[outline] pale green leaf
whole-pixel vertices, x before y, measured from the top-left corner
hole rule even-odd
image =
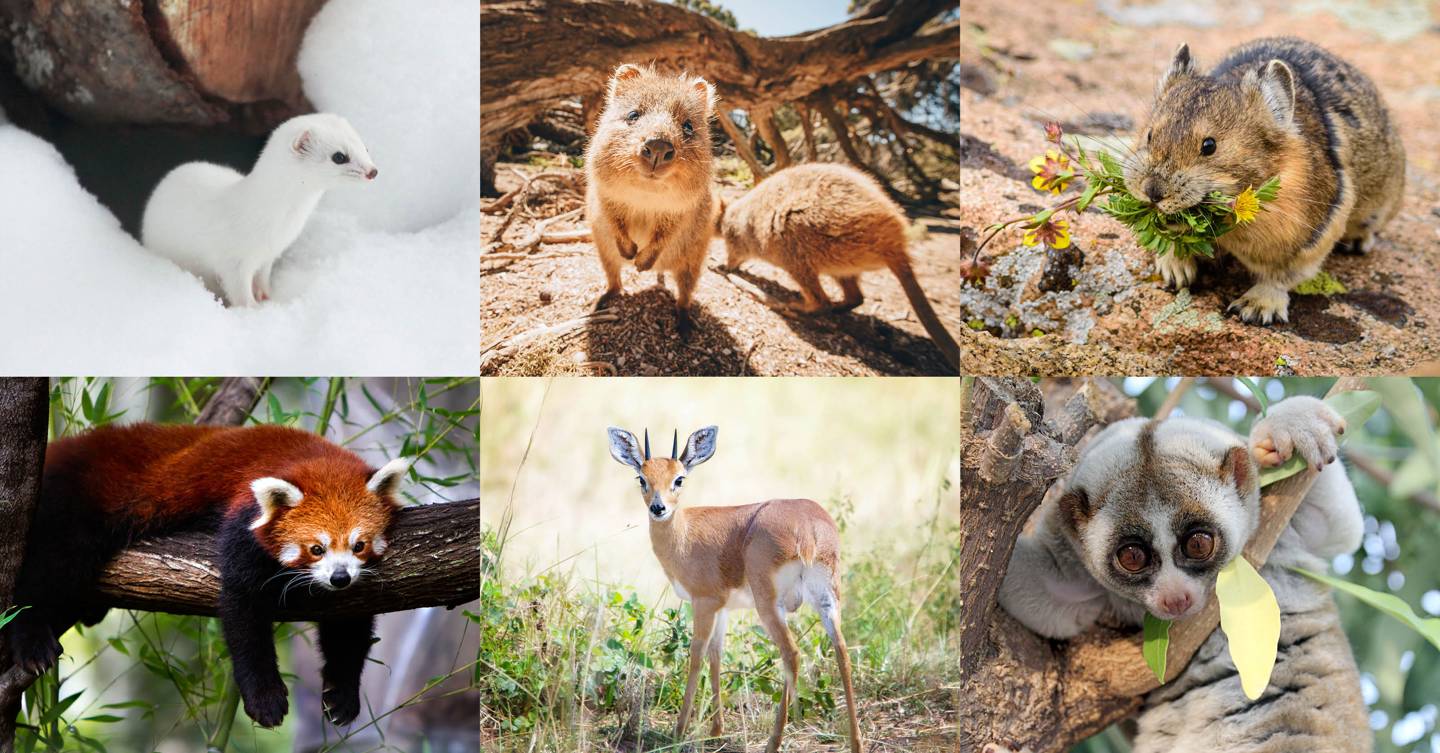
[[[1276,659],[1280,628],[1280,609],[1271,588],[1244,556],[1238,556],[1218,572],[1214,594],[1219,602],[1221,628],[1227,637],[1228,651],[1239,673],[1243,692],[1251,700],[1258,699],[1268,684]]]
[[[1154,616],[1147,612],[1144,616],[1143,629],[1143,645],[1142,652],[1146,662],[1160,683],[1164,684],[1169,639],[1168,634],[1171,622]]]
[[[1367,604],[1393,617],[1413,629],[1438,649],[1440,649],[1440,618],[1420,618],[1407,603],[1393,594],[1381,593],[1333,576],[1315,573],[1298,567],[1291,567],[1292,570],[1312,579],[1355,597]]]

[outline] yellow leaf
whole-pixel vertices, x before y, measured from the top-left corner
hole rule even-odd
[[[1220,604],[1221,627],[1227,637],[1230,656],[1238,670],[1245,695],[1252,700],[1258,699],[1268,684],[1275,663],[1280,629],[1280,609],[1271,588],[1244,556],[1238,556],[1219,571],[1216,583],[1216,597]]]

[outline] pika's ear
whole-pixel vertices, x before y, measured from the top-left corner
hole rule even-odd
[[[1172,83],[1180,77],[1192,74],[1196,68],[1187,44],[1182,43],[1177,49],[1169,67],[1160,79],[1156,89],[1157,95],[1161,93]]]
[[[299,134],[292,143],[292,151],[297,155],[303,156],[308,153],[313,142],[313,137],[311,131],[307,129]]]
[[[1087,494],[1083,489],[1066,490],[1059,500],[1058,504],[1064,519],[1071,531],[1078,532],[1081,527],[1089,522],[1094,512]]]
[[[1222,459],[1218,472],[1218,476],[1221,480],[1231,484],[1242,498],[1247,498],[1258,491],[1258,474],[1257,469],[1246,447],[1231,447]]]
[[[258,529],[269,523],[282,509],[296,507],[303,498],[301,491],[294,485],[281,479],[270,477],[264,477],[252,481],[250,487],[260,509],[260,514],[249,527],[252,531]]]
[[[643,461],[638,441],[634,435],[629,431],[614,427],[607,428],[610,453],[617,462],[640,471]]]
[[[697,77],[691,81],[692,88],[701,96],[705,105],[705,113],[707,117],[714,111],[716,102],[715,86],[703,78]]]
[[[1294,74],[1289,65],[1277,58],[1268,62],[1259,72],[1254,81],[1260,95],[1278,125],[1287,130],[1294,130],[1295,88]]]
[[[711,425],[697,430],[691,434],[687,441],[687,444],[679,459],[684,466],[688,470],[708,460],[714,453],[718,430],[717,426]]]
[[[367,489],[381,497],[399,504],[396,494],[401,480],[408,471],[412,463],[409,458],[401,457],[390,461],[373,473],[367,483]]]

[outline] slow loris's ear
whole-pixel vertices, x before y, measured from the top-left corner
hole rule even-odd
[[[379,496],[390,501],[398,506],[404,506],[396,495],[401,480],[409,469],[412,463],[409,458],[401,457],[392,460],[373,473],[367,483],[367,488]]]
[[[1232,484],[1242,498],[1248,498],[1252,495],[1258,493],[1258,475],[1257,468],[1246,447],[1238,446],[1230,448],[1222,459],[1218,471],[1218,476],[1221,480]]]
[[[1088,523],[1094,512],[1087,494],[1083,489],[1066,490],[1066,492],[1059,498],[1058,503],[1064,519],[1071,531],[1078,532],[1081,527]]]
[[[281,479],[270,477],[264,477],[252,481],[250,487],[260,510],[260,516],[249,526],[252,531],[267,525],[283,509],[296,507],[303,498],[301,491],[294,485]]]

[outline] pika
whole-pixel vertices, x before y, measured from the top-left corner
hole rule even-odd
[[[786,271],[801,288],[803,303],[785,307],[805,314],[852,309],[864,302],[858,276],[865,271],[888,268],[899,281],[915,313],[949,365],[958,370],[959,346],[942,324],[914,275],[905,238],[907,222],[901,210],[868,175],[844,165],[813,163],[791,167],[774,173],[733,203],[724,206],[714,231],[725,239],[728,268],[734,269],[749,258],[758,257]],[[835,277],[844,292],[843,302],[834,305],[819,282],[821,273]]]
[[[1228,307],[1249,324],[1288,320],[1288,291],[1318,273],[1333,248],[1363,253],[1371,250],[1375,233],[1395,215],[1401,203],[1405,169],[1405,150],[1376,87],[1361,71],[1315,44],[1289,37],[1259,39],[1236,48],[1208,75],[1198,71],[1187,45],[1181,45],[1158,84],[1155,103],[1138,135],[1124,175],[1129,193],[1168,214],[1195,206],[1215,190],[1231,196],[1279,175],[1279,193],[1254,222],[1236,228],[1217,240],[1218,251],[1233,254],[1254,277],[1254,285]],[[1198,274],[1196,261],[1167,255],[1155,260],[1165,284],[1187,288]]]
[[[248,176],[228,167],[204,162],[186,162],[168,173],[151,194],[143,215],[141,241],[146,248],[200,277],[210,291],[223,296],[231,307],[251,307],[270,298],[272,266],[296,239],[326,190],[343,184],[373,181],[379,174],[361,138],[342,116],[321,113],[295,117],[279,125],[272,133]]]
[[[621,264],[632,259],[639,270],[673,271],[676,283],[676,328],[682,339],[688,338],[692,325],[689,311],[693,292],[704,266],[717,204],[711,182],[713,164],[709,124],[716,98],[714,87],[701,77],[660,75],[652,68],[628,64],[617,67],[609,82],[604,108],[586,154],[587,194],[586,215],[607,281],[607,289],[594,306],[599,310],[621,293]]]

